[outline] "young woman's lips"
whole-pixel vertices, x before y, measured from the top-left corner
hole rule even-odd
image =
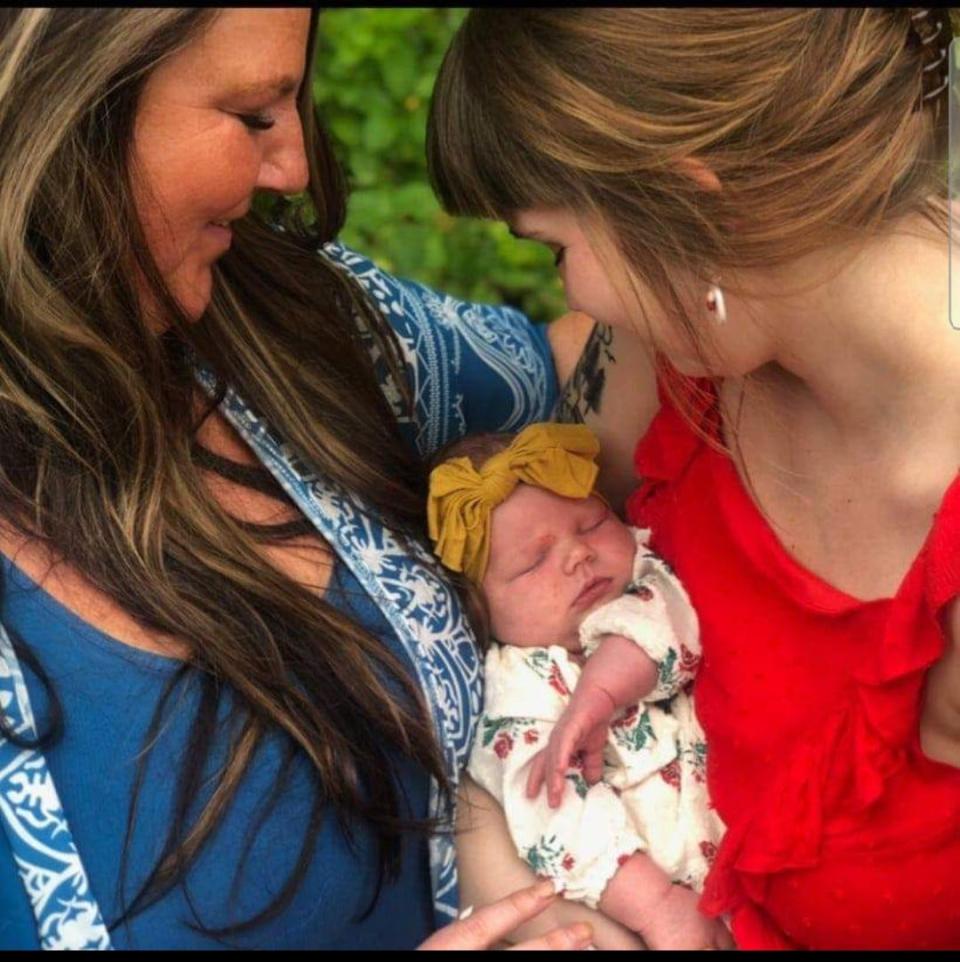
[[[588,582],[573,601],[572,606],[575,610],[580,610],[587,607],[600,598],[608,591],[612,579],[608,577],[602,578],[595,578]]]

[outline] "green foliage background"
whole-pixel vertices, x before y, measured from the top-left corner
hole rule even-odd
[[[516,305],[536,321],[546,321],[564,312],[564,300],[550,252],[540,245],[514,239],[502,224],[451,218],[441,210],[428,184],[424,148],[427,111],[434,80],[450,38],[466,13],[466,9],[324,9],[320,17],[320,40],[312,91],[348,176],[352,190],[342,241],[370,257],[385,270],[423,282],[466,300]]]

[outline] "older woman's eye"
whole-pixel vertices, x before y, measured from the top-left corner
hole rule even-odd
[[[563,262],[566,249],[565,247],[561,247],[554,251],[554,263],[555,267],[560,267]]]
[[[263,131],[271,129],[275,124],[275,120],[264,114],[259,113],[249,114],[240,113],[235,115],[243,124],[252,130],[259,131]]]

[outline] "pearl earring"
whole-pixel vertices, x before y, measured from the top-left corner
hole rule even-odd
[[[723,292],[719,284],[715,283],[709,288],[707,295],[706,302],[708,311],[715,314],[714,320],[718,323],[724,323],[727,318],[725,303]]]

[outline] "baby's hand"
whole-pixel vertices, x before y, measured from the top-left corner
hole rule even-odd
[[[587,691],[580,695],[581,688],[579,684],[569,704],[551,733],[547,746],[532,759],[526,792],[528,798],[536,798],[546,779],[549,807],[556,808],[561,803],[566,772],[579,752],[582,759],[582,774],[589,785],[601,780],[603,769],[603,752],[610,722],[617,708],[608,694],[599,689]]]
[[[699,897],[692,889],[671,882],[670,876],[644,853],[636,852],[620,866],[607,884],[599,903],[601,911],[641,935],[649,949],[706,949],[734,947],[731,937],[721,922],[702,915],[697,908]]]
[[[578,752],[582,758],[582,774],[589,785],[601,780],[603,769],[603,752],[610,723],[618,710],[633,704],[652,691],[657,679],[657,664],[630,639],[617,635],[607,635],[586,663],[569,704],[554,728],[547,745],[532,761],[527,784],[527,797],[535,798],[546,780],[549,806],[555,808],[561,803],[567,771]]]
[[[725,949],[736,948],[732,937],[721,920],[709,918],[700,913],[697,907],[699,896],[691,889],[676,884],[671,886],[668,894],[659,902],[651,913],[651,920],[643,929],[641,934],[649,949],[660,950],[679,950]]]

